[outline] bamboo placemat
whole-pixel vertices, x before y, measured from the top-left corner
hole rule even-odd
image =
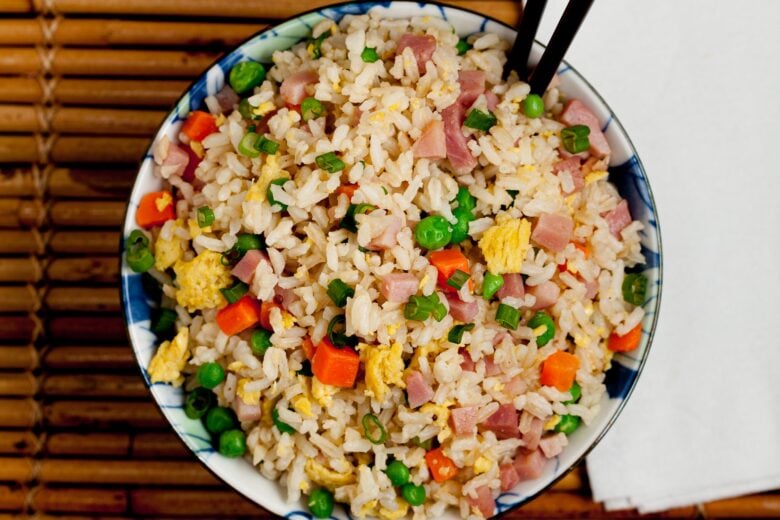
[[[169,430],[137,375],[119,311],[117,244],[119,226],[136,165],[165,112],[191,80],[223,52],[266,25],[327,1],[175,0],[0,0],[0,518],[68,518],[192,517],[227,518],[268,516],[259,508],[230,490],[199,465]],[[577,468],[548,492],[509,518],[632,516],[628,514],[608,515],[591,499],[583,468]],[[780,516],[780,495],[765,494],[668,511],[662,517]],[[507,0],[455,0],[450,2],[514,23],[520,13],[516,4]]]

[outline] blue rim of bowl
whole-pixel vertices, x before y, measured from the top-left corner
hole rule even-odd
[[[589,88],[591,92],[609,111],[613,121],[617,124],[630,147],[647,189],[654,215],[658,249],[658,289],[654,309],[654,314],[645,350],[636,370],[636,374],[612,416],[602,428],[601,432],[581,455],[556,477],[540,490],[525,497],[505,510],[499,512],[490,518],[502,518],[543,494],[585,460],[588,454],[595,448],[608,432],[622,412],[637,385],[650,353],[658,322],[663,290],[663,253],[661,227],[654,196],[643,164],[629,134],[613,110],[591,83],[568,62],[563,59],[562,64]],[[381,2],[344,1],[325,5],[295,14],[251,35],[210,63],[186,88],[165,117],[162,124],[205,73],[210,70],[229,54],[262,34],[274,31],[276,27],[311,13],[316,13],[328,9],[367,3],[376,4]],[[435,0],[419,2],[420,3],[460,11],[481,17],[516,32],[516,28],[487,14],[458,6],[448,5]],[[195,456],[202,466],[220,481],[251,502],[272,515],[277,515],[268,510],[252,498],[232,486],[219,475],[205,462]],[[129,332],[127,301],[123,298],[125,277],[120,277],[120,299],[127,343],[132,344]],[[128,196],[119,239],[119,249],[120,269],[124,248],[124,228],[130,208],[130,194]],[[139,173],[145,158],[151,154],[159,127],[137,167]],[[145,385],[150,397],[160,413],[164,416],[162,407],[152,393],[150,386]],[[176,434],[177,439],[185,446],[188,452],[194,454],[176,428],[172,428]],[[134,353],[136,364],[142,377],[144,372],[139,359]],[[535,39],[534,43],[545,49],[545,45]]]

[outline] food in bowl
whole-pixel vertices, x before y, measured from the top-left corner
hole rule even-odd
[[[220,455],[247,458],[265,477],[282,482],[292,502],[304,494],[314,517],[330,517],[334,502],[346,503],[354,516],[436,518],[452,506],[464,517],[494,515],[496,495],[538,475],[567,446],[567,436],[596,417],[613,353],[631,351],[639,345],[647,279],[634,271],[643,263],[639,234],[642,228],[607,177],[610,148],[593,112],[579,99],[566,99],[553,83],[541,97],[513,75],[501,79],[509,43],[488,32],[460,39],[446,21],[433,17],[391,20],[374,15],[347,15],[338,22],[325,21],[315,26],[309,39],[274,54],[272,67],[245,61],[232,67],[228,85],[183,121],[178,143],[163,136],[153,148],[157,174],[170,186],[144,195],[134,215],[139,228],[126,239],[126,261],[136,272],[145,272],[160,284],[162,294],[151,327],[162,340],[147,369],[150,382],[185,386],[187,417],[202,421]]]

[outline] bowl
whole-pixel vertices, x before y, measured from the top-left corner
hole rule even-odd
[[[609,169],[609,178],[628,202],[632,216],[644,224],[641,242],[646,261],[642,271],[649,279],[641,346],[631,353],[615,355],[612,366],[606,373],[606,392],[598,415],[590,425],[580,428],[570,436],[567,448],[547,466],[541,478],[521,483],[496,499],[496,513],[503,513],[533,499],[564,475],[594,447],[617,418],[636,383],[649,351],[657,321],[661,292],[662,265],[661,242],[655,205],[646,174],[628,135],[606,103],[589,83],[570,65],[563,63],[559,69],[560,89],[570,97],[580,98],[597,114],[613,152]],[[149,330],[150,308],[139,275],[132,272],[123,260],[121,271],[122,301],[129,339],[141,372],[154,399],[173,429],[185,444],[210,471],[246,497],[273,513],[290,518],[310,518],[305,502],[287,503],[281,485],[265,478],[246,460],[225,458],[212,449],[209,436],[199,421],[188,419],[183,412],[184,395],[181,389],[164,384],[151,385],[146,369],[157,345],[156,336]],[[325,18],[337,20],[347,14],[379,13],[390,18],[430,15],[447,19],[461,36],[479,32],[492,32],[512,42],[515,33],[512,28],[483,14],[430,2],[376,2],[372,3],[344,3],[309,11],[255,35],[217,61],[190,86],[167,117],[156,134],[155,141],[165,135],[174,140],[183,120],[189,112],[202,106],[205,97],[220,90],[225,82],[227,73],[237,62],[248,59],[268,63],[274,51],[288,48],[310,34],[311,27]],[[162,184],[153,174],[151,147],[142,161],[130,198],[123,229],[125,238],[136,227],[133,216],[142,195],[160,188]],[[338,507],[334,512],[335,518],[349,518],[348,511]],[[531,59],[538,60],[544,47],[536,43]]]

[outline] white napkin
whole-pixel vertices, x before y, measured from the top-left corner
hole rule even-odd
[[[659,326],[647,365],[637,387],[617,423],[587,460],[593,496],[609,509],[632,507],[648,512],[780,487],[780,264],[780,71],[775,58],[780,45],[780,3],[767,0],[739,3],[723,0],[704,2],[626,2],[603,0],[596,2],[568,57],[604,96],[632,136],[649,175],[659,208],[664,254],[664,284]],[[543,27],[548,35],[556,19],[550,12]],[[563,1],[548,2],[561,11]]]

